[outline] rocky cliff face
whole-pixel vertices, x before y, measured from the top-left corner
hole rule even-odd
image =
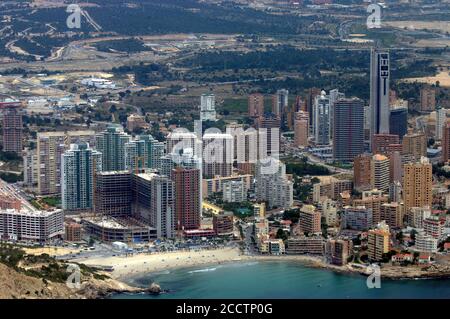
[[[0,263],[0,299],[21,299],[25,298],[30,299],[65,299],[80,298],[75,294],[64,284],[47,282],[43,279],[31,277],[16,271]]]
[[[81,287],[78,289],[71,289],[64,283],[55,283],[39,278],[28,276],[0,263],[0,299],[92,299],[103,298],[113,293],[129,292],[134,293],[143,292],[156,293],[160,292],[159,286],[147,289],[143,289],[129,286],[123,283],[110,278],[104,279],[96,279],[92,277],[82,279]]]
[[[381,268],[381,276],[386,278],[395,279],[421,278],[450,278],[450,266],[444,265],[432,264],[434,265],[420,266],[410,266],[406,267],[396,266],[389,266]]]

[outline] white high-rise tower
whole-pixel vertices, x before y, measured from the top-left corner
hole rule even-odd
[[[329,145],[330,143],[331,132],[330,131],[330,98],[326,95],[325,91],[321,91],[321,95],[315,97],[313,109],[313,132],[314,140],[315,144],[320,145]]]
[[[216,121],[215,100],[215,95],[213,94],[203,94],[201,97],[201,116],[200,114],[201,121]]]
[[[443,136],[443,128],[445,124],[447,116],[446,115],[446,109],[442,108],[439,108],[436,112],[436,132],[435,136],[437,140],[441,140]]]
[[[94,179],[95,172],[100,172],[102,168],[102,154],[99,152],[90,148],[88,143],[79,142],[81,143],[70,145],[70,149],[61,155],[61,182],[62,206],[65,211],[89,211],[93,209]]]

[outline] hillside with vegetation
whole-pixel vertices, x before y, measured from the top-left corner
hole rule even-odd
[[[32,255],[26,254],[24,250],[14,246],[6,244],[0,244],[0,299],[83,299],[88,298],[90,299],[101,298],[111,293],[129,291],[133,292],[140,291],[143,289],[133,288],[112,279],[107,275],[96,269],[79,264],[81,275],[81,283],[79,289],[71,289],[65,284],[71,272],[67,270],[68,264],[64,262],[60,262],[46,254],[38,255]]]

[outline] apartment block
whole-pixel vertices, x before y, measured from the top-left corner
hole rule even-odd
[[[407,212],[412,207],[422,207],[426,206],[431,207],[432,203],[432,165],[424,156],[418,163],[409,163],[404,165],[403,192],[403,201]]]
[[[69,148],[71,144],[82,142],[86,142],[91,146],[95,145],[95,132],[88,130],[86,131],[47,132],[37,133],[37,139],[38,172],[38,191],[40,195],[60,194],[61,190],[61,162],[62,154]]]
[[[309,237],[301,236],[303,237],[289,238],[287,242],[286,254],[303,254],[320,255],[320,256],[324,254],[324,241],[323,237],[319,236]]]
[[[321,215],[319,211],[317,211],[315,207],[311,205],[305,205],[300,209],[299,218],[299,225],[302,232],[310,234],[317,234],[321,233]]]
[[[108,172],[99,172],[96,174],[94,199],[95,205],[95,212],[103,216],[120,217],[128,217],[132,215],[132,202],[133,198],[132,189],[132,174],[128,171],[110,171]]]
[[[59,240],[63,238],[64,232],[64,215],[62,210],[46,211],[18,211],[14,209],[4,209],[0,211],[0,237],[2,240],[13,241],[32,241],[42,243],[48,243],[54,240]]]

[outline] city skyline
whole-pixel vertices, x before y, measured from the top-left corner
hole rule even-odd
[[[449,298],[450,245],[450,85],[446,15],[450,9],[446,1],[374,3],[332,0],[279,1],[149,0],[110,1],[94,0],[81,3],[11,0],[1,4],[0,97],[0,282],[0,298],[31,299],[178,299],[175,313],[210,316],[220,312],[207,304],[193,306],[192,299],[265,299],[257,303],[224,302],[224,313],[264,314],[277,299]],[[164,314],[175,310],[168,306]]]

